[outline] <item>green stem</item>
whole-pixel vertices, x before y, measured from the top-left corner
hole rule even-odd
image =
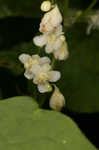
[[[54,68],[55,62],[55,57],[53,55],[52,60],[51,67]]]
[[[53,5],[55,2],[54,0],[50,0]]]
[[[64,23],[62,24],[65,24],[65,20],[67,16],[68,12],[68,10],[69,0],[64,0],[64,4],[63,13]]]
[[[46,94],[40,102],[39,105],[40,108],[42,108],[46,100],[47,96]]]
[[[74,23],[78,21],[83,17],[87,16],[92,8],[96,5],[97,1],[98,0],[93,0],[92,2],[86,10],[81,13],[81,15],[80,15],[75,19]]]
[[[93,0],[91,4],[89,6],[83,13],[82,15],[84,15],[84,16],[96,5],[97,1],[98,0]]]
[[[37,52],[39,56],[41,48],[42,47],[38,47],[38,52]]]

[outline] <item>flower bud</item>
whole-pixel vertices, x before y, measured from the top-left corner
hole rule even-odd
[[[65,104],[65,98],[64,97],[57,87],[55,85],[55,89],[53,95],[51,97],[49,104],[52,109],[57,111],[61,111],[62,108]]]
[[[59,9],[57,5],[55,5],[53,9],[50,11],[46,13],[45,14],[41,21],[39,31],[43,33],[52,32],[54,31],[56,27],[57,27],[61,24],[62,20],[62,16]]]
[[[41,10],[45,12],[49,11],[51,8],[51,2],[47,0],[48,1],[44,1],[41,5]]]

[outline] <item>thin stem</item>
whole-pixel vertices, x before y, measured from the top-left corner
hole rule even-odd
[[[75,20],[74,23],[80,20],[81,18],[87,16],[85,15],[89,15],[88,14],[92,8],[96,5],[97,1],[98,0],[93,0],[92,2],[87,9],[80,14]]]
[[[67,16],[68,12],[68,10],[69,0],[64,0],[64,4],[63,13],[64,23],[65,25],[65,20]]]
[[[38,56],[40,54],[41,48],[42,47],[38,47]]]
[[[84,12],[85,13],[81,14],[85,16],[96,4],[97,2],[97,0],[93,0],[91,4],[89,6]]]
[[[40,108],[42,108],[46,100],[47,96],[47,93],[40,102],[39,105]]]
[[[55,62],[55,57],[53,55],[52,60],[51,67],[54,68]]]

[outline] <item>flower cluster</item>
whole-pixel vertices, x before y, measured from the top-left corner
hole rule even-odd
[[[38,85],[38,89],[40,93],[50,92],[52,89],[51,84],[50,86],[49,82],[55,82],[60,79],[61,74],[59,74],[61,73],[57,71],[53,71],[50,64],[51,61],[50,60],[48,57],[41,57],[37,55],[32,55],[32,57],[27,54],[22,54],[19,56],[19,60],[23,63],[26,70],[24,74],[27,79],[33,79],[33,83]]]
[[[52,53],[54,54],[55,59],[64,60],[66,60],[67,59],[69,55],[68,48],[65,38],[64,33],[62,30],[62,24],[61,26],[62,20],[62,16],[57,5],[55,4],[56,5],[52,5],[52,9],[48,12],[44,14],[44,16],[41,21],[39,31],[43,34],[38,36],[37,36],[33,38],[33,41],[36,46],[40,46],[41,47],[45,46],[45,51],[47,54]]]
[[[65,60],[67,59],[69,55],[67,43],[66,41],[62,27],[62,16],[57,4],[51,4],[51,2],[49,1],[44,1],[41,5],[41,10],[45,12],[44,16],[41,21],[39,30],[42,34],[33,38],[33,41],[35,45],[41,47],[45,46],[45,52],[48,54],[53,53],[55,59],[61,60]],[[30,56],[31,55],[26,54],[22,54],[19,56],[19,60],[24,64],[25,71],[24,75],[27,79],[32,80],[34,84],[36,84],[38,89],[40,93],[43,93],[52,91],[52,87],[51,82],[55,82],[59,80],[61,76],[61,73],[58,71],[52,70],[51,61],[52,60],[45,56],[44,57],[40,57],[38,54]],[[55,90],[50,100],[50,106],[51,108],[57,110],[55,111],[60,111],[61,109],[65,104],[65,99],[63,95],[61,93],[56,85],[54,85],[55,89]]]

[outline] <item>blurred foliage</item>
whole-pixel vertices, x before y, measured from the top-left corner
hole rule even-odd
[[[41,16],[40,5],[41,4],[42,0],[33,0],[35,1],[31,0],[26,1],[28,0],[13,0],[15,1],[11,0],[0,0],[0,18],[3,18],[9,16],[20,16],[29,17],[29,18],[31,17],[36,18]]]
[[[76,150],[88,150],[88,149],[92,150],[96,150],[96,149],[85,137],[81,132],[75,123],[68,117],[56,112],[52,111],[48,111],[39,109],[37,104],[36,103],[33,98],[27,97],[13,97],[15,98],[8,99],[1,101],[0,102],[0,121],[1,119],[0,128],[0,149],[7,150],[5,149],[9,150],[13,149],[13,150],[17,149],[24,150],[32,149],[41,150],[47,150],[45,149],[52,150],[60,150],[60,149],[64,150],[68,149],[69,150],[73,149]]]
[[[99,112],[99,66],[99,52],[98,43],[99,35],[99,31],[94,30],[88,37],[86,34],[86,29],[87,25],[85,24],[76,24],[66,33],[69,47],[70,55],[69,60],[68,58],[67,62],[63,62],[60,64],[59,65],[62,71],[62,78],[60,82],[59,83],[60,89],[62,89],[62,91],[66,98],[66,102],[67,102],[66,108],[74,112],[88,112],[90,113],[95,112]]]

